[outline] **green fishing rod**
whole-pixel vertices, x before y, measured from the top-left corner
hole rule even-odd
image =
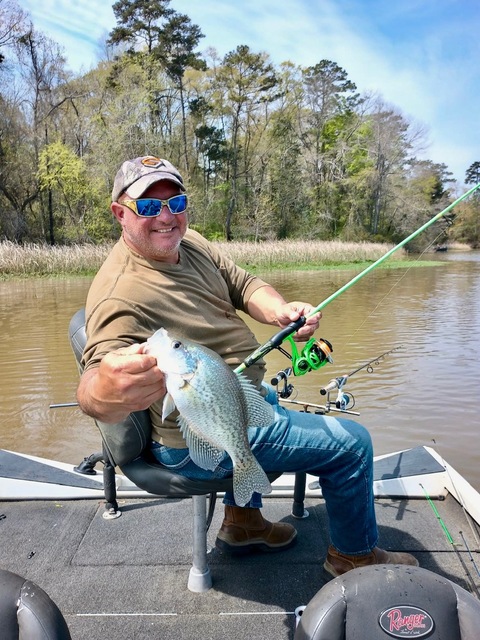
[[[279,349],[284,340],[289,339],[293,349],[292,360],[295,375],[300,375],[319,368],[331,360],[330,355],[332,348],[326,339],[319,342],[313,338],[308,341],[299,355],[292,339],[293,334],[305,324],[307,319],[320,311],[388,258],[396,251],[401,248],[445,215],[480,187],[480,184],[477,184],[399,243],[324,300],[306,315],[291,323],[274,335],[266,342],[249,355],[234,371],[240,373],[252,365],[275,348]]]

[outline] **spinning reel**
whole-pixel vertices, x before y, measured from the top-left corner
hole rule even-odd
[[[292,336],[288,336],[287,339],[290,343],[291,349],[291,354],[280,347],[279,350],[292,360],[292,369],[295,376],[303,375],[311,371],[317,370],[324,366],[328,362],[333,363],[332,355],[333,349],[331,344],[328,340],[321,338],[318,340],[315,338],[310,338],[299,352],[297,345]]]

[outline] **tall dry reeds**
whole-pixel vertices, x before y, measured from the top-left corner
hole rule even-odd
[[[31,244],[19,245],[6,241],[0,243],[0,276],[14,275],[19,276],[49,276],[67,274],[92,274],[96,272],[106,257],[111,247],[107,245],[96,246],[90,244],[66,246],[53,246],[41,244]]]
[[[283,241],[255,243],[241,242],[226,242],[218,243],[222,250],[237,263],[247,267],[256,269],[289,268],[317,268],[347,264],[373,262],[385,254],[393,246],[385,243],[362,242],[320,241],[284,240]],[[401,259],[406,256],[405,252],[400,250],[396,259]]]
[[[382,256],[390,249],[392,245],[363,242],[359,243],[332,241],[308,241],[286,240],[284,241],[255,243],[241,242],[221,242],[217,243],[227,255],[237,263],[251,270],[267,270],[275,268],[289,268],[310,269],[356,263],[373,262]],[[94,274],[98,269],[111,249],[111,245],[90,245],[53,246],[38,244],[19,245],[6,241],[0,243],[0,276],[47,276],[72,274],[85,275]],[[406,255],[400,250],[395,259],[400,259]]]

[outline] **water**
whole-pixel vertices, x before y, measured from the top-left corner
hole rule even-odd
[[[324,309],[319,336],[333,343],[334,362],[313,373],[292,379],[298,399],[323,404],[325,399],[318,391],[333,377],[350,373],[370,360],[391,349],[396,351],[350,377],[345,389],[354,395],[358,418],[372,433],[376,455],[421,444],[432,446],[480,491],[477,406],[480,374],[480,252],[442,254],[440,265],[373,271]],[[87,278],[6,281],[0,284],[0,325],[3,342],[0,358],[0,404],[2,412],[1,448],[8,449],[77,464],[84,456],[100,449],[100,439],[92,420],[75,408],[50,409],[49,404],[74,401],[78,375],[67,334],[69,319],[84,302],[91,280]],[[265,277],[289,299],[306,299],[316,306],[359,272],[339,270],[324,272],[276,272]],[[268,378],[289,364],[286,357],[275,351],[267,356]],[[264,343],[276,329],[249,321],[259,340]]]

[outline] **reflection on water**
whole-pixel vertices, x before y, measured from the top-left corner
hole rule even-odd
[[[371,430],[377,454],[423,444],[431,445],[480,490],[480,468],[477,449],[477,404],[480,375],[480,253],[442,255],[443,265],[373,271],[324,309],[319,336],[333,343],[334,364],[328,364],[317,372],[292,379],[298,397],[321,404],[324,400],[318,390],[332,377],[350,373],[371,359],[395,347],[401,347],[372,366],[372,370],[363,369],[350,378],[345,389],[354,395],[360,421]],[[84,302],[90,278],[6,281],[0,284],[0,324],[3,340],[0,362],[0,393],[2,413],[1,447],[72,463],[77,463],[100,446],[94,423],[76,408],[49,409],[49,404],[74,401],[78,374],[67,336],[68,323],[73,314]],[[265,277],[289,299],[303,299],[317,305],[358,273],[340,270],[321,272],[277,272]],[[268,378],[289,363],[280,352],[267,355]],[[265,342],[276,330],[249,321],[259,340]]]

